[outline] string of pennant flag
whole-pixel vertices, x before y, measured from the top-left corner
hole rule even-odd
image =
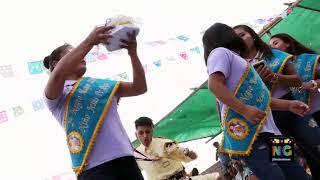
[[[280,14],[264,18],[262,18],[256,19],[249,23],[254,29],[265,25],[269,23],[274,19],[277,17],[280,17],[285,18],[293,11],[292,8],[288,8]],[[115,51],[117,52],[107,53],[99,53],[98,55],[94,53],[89,53],[86,58],[87,63],[92,63],[98,60],[104,61],[103,60],[108,60],[108,55],[113,54],[120,54],[123,52],[119,51]],[[166,44],[171,40],[179,40],[182,42],[187,42],[191,38],[185,35],[179,35],[179,36],[165,40],[158,40],[150,42],[145,43],[146,45],[155,46],[161,46]],[[37,60],[39,61],[36,61],[28,62],[28,66],[29,72],[32,75],[37,74],[41,74],[45,72],[45,68],[43,67],[42,62],[42,61]],[[0,68],[0,74],[3,78],[7,78],[14,77],[13,65],[8,64],[10,65],[1,65]],[[200,47],[197,46],[192,48],[189,50],[197,53],[200,54]],[[158,67],[162,66],[161,65],[161,60],[157,60],[152,63]],[[187,60],[187,57],[186,52],[181,52],[179,53],[183,59]],[[203,35],[203,31],[199,33]]]
[[[249,23],[249,24],[255,28],[258,28],[259,26],[263,26],[269,23],[274,19],[278,17],[286,18],[293,10],[292,8],[288,8],[285,10],[280,14],[264,18],[262,18],[256,19]],[[28,66],[29,72],[31,75],[44,73],[46,71],[45,70],[42,64],[42,61],[31,61],[33,62],[28,62]],[[168,40],[179,40],[183,42],[187,42],[190,38],[188,36],[184,35],[180,35],[174,38],[170,38],[167,40],[158,40],[150,42],[145,43],[146,45],[155,46],[159,46],[164,45],[166,44]],[[14,77],[13,65],[9,64],[10,65],[1,65],[0,68],[0,74],[3,78],[7,78]],[[91,63],[96,61],[97,60],[107,60],[108,58],[108,54],[102,53],[101,53],[97,55],[93,53],[89,53],[86,58],[88,63]],[[190,50],[200,54],[200,47],[196,46],[198,47],[191,48]],[[161,65],[161,61],[157,60],[153,63],[158,67],[162,66]],[[187,59],[186,53],[182,53],[182,58]],[[117,51],[119,52],[108,53],[110,54],[114,54],[121,53],[121,51]],[[203,30],[202,32],[199,34],[203,34]]]
[[[13,117],[16,118],[17,118],[25,114],[26,112],[26,108],[25,108],[20,105],[13,107],[9,110],[0,110],[0,124],[8,121],[9,119],[9,113],[13,113]],[[44,99],[38,99],[33,101],[29,104],[32,106],[32,110],[35,112],[43,110],[46,108],[45,104],[43,100]]]
[[[184,51],[179,51],[174,55],[170,55],[164,58],[160,58],[153,61],[151,63],[145,64],[143,66],[145,73],[148,74],[148,70],[150,66],[154,66],[157,68],[161,68],[164,63],[172,61],[175,61],[179,59],[184,60],[189,60],[190,53],[201,55],[202,47],[193,44],[192,46]],[[19,117],[25,114],[27,108],[22,107],[21,104],[17,106],[13,107],[8,110],[4,110],[0,109],[0,124],[9,120],[9,113],[12,113],[15,118]],[[86,63],[94,63],[97,61],[103,61],[108,60],[110,55],[119,55],[123,54],[123,51],[117,51],[108,53],[100,52],[91,52],[87,54],[86,59]],[[27,62],[27,66],[29,74],[32,75],[42,74],[48,71],[43,66],[42,60],[33,61]],[[268,17],[263,19],[257,19],[248,24],[254,26],[262,26],[267,24],[277,17],[287,18],[285,17],[292,12],[292,8],[288,8],[280,14],[275,16]],[[182,42],[188,42],[191,38],[185,35],[179,35],[179,36],[165,40],[159,40],[143,43],[152,47],[157,46],[162,46],[168,43],[168,41],[175,40]],[[15,76],[14,72],[14,66],[11,64],[7,64],[5,65],[0,65],[0,77],[5,78],[10,78]],[[35,112],[40,111],[45,109],[46,107],[42,98],[40,98],[35,100],[30,103],[31,109]],[[128,72],[123,72],[110,77],[110,79],[121,80],[129,80]],[[203,30],[202,32],[199,34],[203,34]]]
[[[89,63],[93,63],[97,61],[103,61],[108,60],[109,56],[112,54],[119,55],[123,53],[122,51],[118,51],[114,52],[107,52],[109,53],[102,52],[98,53],[96,52],[91,52],[87,54],[86,58],[86,62]],[[33,61],[27,62],[27,66],[29,74],[32,75],[42,74],[46,72],[46,69],[44,68],[42,60],[35,60],[37,61]],[[7,78],[14,77],[14,66],[11,64],[7,65],[1,65],[0,68],[0,74],[3,78]],[[162,45],[166,44],[168,42],[163,40],[162,40],[158,40],[156,41],[145,43],[145,44],[153,46]],[[186,51],[176,53],[184,60],[188,60],[188,52]],[[180,35],[175,38],[183,42],[187,42],[190,38],[189,37],[184,35]],[[189,51],[199,54],[201,53],[201,50],[199,46],[196,46],[191,48],[190,47]],[[152,64],[158,67],[161,67],[161,63],[165,62],[164,61],[163,59],[156,59]],[[173,56],[165,59],[172,61],[175,60]],[[146,67],[149,65],[145,64],[144,66]],[[123,76],[123,73],[118,74]]]
[[[280,17],[284,19],[285,18],[294,10],[291,8],[287,8],[287,9],[282,12],[282,13],[275,15],[264,18],[262,18],[256,19],[249,23],[253,28],[257,28],[268,24],[272,22],[275,18]]]
[[[31,111],[36,112],[47,109],[46,108],[45,104],[42,98],[39,98],[29,103],[28,107],[20,105],[3,110],[4,109],[0,109],[0,124],[9,121],[9,117],[18,118],[22,116],[31,109]],[[153,66],[157,68],[161,68],[165,62],[181,60],[188,60],[190,57],[190,52],[197,55],[201,55],[201,48],[198,46],[192,46],[184,51],[177,51],[175,55],[170,55],[164,58],[160,58],[143,65],[144,70],[147,75],[149,72],[149,67]],[[97,51],[99,52],[92,52],[88,53],[85,59],[87,63],[94,63],[98,61],[104,61],[109,59],[110,55],[121,55],[125,52],[121,51],[111,52],[103,52]],[[47,71],[43,65],[42,60],[37,60],[35,61],[31,61],[26,64],[30,76],[42,74],[45,74]],[[15,76],[14,71],[14,65],[8,64],[10,65],[0,65],[0,75],[4,78],[9,78]],[[119,80],[129,80],[129,76],[127,72],[122,72],[108,78],[110,79]],[[156,46],[160,46],[164,45],[168,42],[160,39],[156,41],[146,43],[147,45]],[[185,35],[176,36],[176,40],[183,42],[186,42],[191,38]]]

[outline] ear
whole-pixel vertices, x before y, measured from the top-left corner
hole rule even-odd
[[[138,140],[137,132],[135,132],[135,135]]]

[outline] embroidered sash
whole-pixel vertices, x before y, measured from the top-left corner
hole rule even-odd
[[[275,73],[282,74],[283,68],[284,70],[285,65],[290,58],[292,58],[292,55],[289,54],[282,51],[276,49],[272,49],[273,57],[270,59],[266,60],[266,62],[269,68]],[[266,84],[272,95],[275,88],[277,84],[275,83],[273,83],[269,82],[271,83],[266,83]]]
[[[301,78],[303,82],[307,82],[311,80],[315,79],[316,68],[319,60],[320,56],[316,54],[302,54],[298,56],[294,62],[294,64],[298,74]],[[304,90],[300,92],[297,88],[291,88],[292,93],[294,98],[297,100],[299,100],[309,105],[311,105],[311,94],[309,90]]]
[[[108,80],[88,78],[89,77],[84,77],[76,83],[67,98],[66,104],[66,108],[64,116],[64,124],[67,136],[67,142],[71,157],[73,169],[78,177],[85,168],[92,148],[101,125],[103,121],[111,103],[113,97],[119,86],[119,82]]]
[[[247,120],[240,114],[227,107],[224,114],[222,123],[224,128],[223,129],[224,133],[222,142],[221,151],[231,154],[249,155],[251,150],[252,145],[264,124],[266,120],[266,116],[261,120],[259,124],[254,124]],[[267,113],[269,112],[271,99],[269,91],[264,83],[260,77],[256,72],[252,66],[248,62],[246,69],[239,82],[234,92],[234,95],[245,104],[253,106]]]

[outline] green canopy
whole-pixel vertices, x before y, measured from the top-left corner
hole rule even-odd
[[[215,99],[214,97],[208,89],[207,82],[201,86],[176,108],[170,113],[166,117],[156,124],[155,129],[155,136],[164,136],[167,138],[175,140],[179,142],[183,142],[197,139],[211,136],[217,134],[221,132],[219,117],[218,113],[216,112]]]
[[[304,0],[297,5],[290,14],[271,29],[270,32],[271,34],[284,33],[288,33],[296,39],[308,47],[310,47],[319,52],[320,48],[319,34],[320,26],[320,2],[316,0]],[[268,42],[270,38],[264,34],[263,39]]]
[[[198,88],[184,101],[172,111],[156,124],[154,131],[155,136],[162,136],[179,142],[183,142],[218,135],[221,131],[219,118],[215,106],[215,99],[208,89],[206,82]],[[320,48],[319,34],[320,26],[320,14],[316,9],[320,10],[320,4],[318,0],[304,0],[299,3],[297,7],[294,7],[292,12],[284,19],[277,24],[270,30],[271,34],[274,34],[283,32],[291,35],[306,45],[318,51]],[[265,34],[262,38],[266,41],[269,41],[269,37]],[[313,10],[307,9],[312,8]]]
[[[216,108],[215,103],[216,101],[214,97],[208,89],[208,83],[204,83],[198,88],[188,97],[173,110],[155,125],[154,132],[155,137],[159,136],[174,140],[178,142],[184,142],[192,140],[199,139],[212,136],[217,135],[221,132],[219,117],[218,113],[216,112]],[[134,145],[137,146],[139,142],[134,142]]]
[[[315,0],[303,0],[303,1],[299,3],[299,5],[304,6],[308,8],[320,10],[320,5],[319,1]]]

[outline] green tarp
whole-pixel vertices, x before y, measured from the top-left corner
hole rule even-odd
[[[295,7],[291,13],[284,19],[271,29],[270,32],[273,35],[279,33],[287,33],[295,38],[308,47],[310,47],[319,52],[320,48],[320,12],[310,10],[299,7]],[[298,4],[320,10],[320,0],[305,0]],[[262,38],[268,42],[270,38],[266,35]]]
[[[320,10],[320,4],[319,0],[303,0],[303,1],[299,3],[299,5],[309,7],[311,8]]]
[[[201,138],[218,135],[221,131],[219,118],[215,108],[215,100],[214,98],[207,88],[207,84],[204,84],[201,88],[192,94],[174,110],[156,124],[154,132],[155,136],[162,136],[180,142],[184,142]],[[320,12],[313,11],[305,9],[296,6],[291,13],[283,20],[270,30],[271,34],[279,33],[283,32],[288,33],[306,45],[318,51],[320,50],[320,37],[319,33],[320,29]],[[313,8],[320,9],[320,4],[319,0],[305,0],[299,3],[301,5]],[[267,41],[269,40],[267,34],[262,38]]]
[[[171,113],[163,119],[163,120],[156,124],[155,133],[156,136],[164,136],[170,139],[173,139],[179,142],[183,142],[211,136],[220,132],[221,131],[219,119],[218,115],[216,112],[215,99],[208,89],[206,84],[203,86],[188,98]]]
[[[154,134],[155,137],[159,136],[167,138],[174,140],[178,142],[184,142],[197,139],[208,137],[219,134],[221,131],[219,118],[216,112],[215,99],[208,89],[207,82],[201,86],[184,101],[179,105],[171,112],[164,118],[155,125]],[[137,146],[137,142],[134,142],[134,145]]]

